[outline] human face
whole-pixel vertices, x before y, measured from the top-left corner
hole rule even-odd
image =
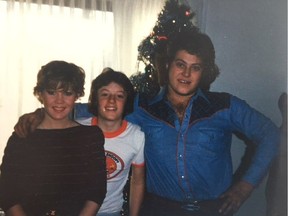
[[[112,82],[106,86],[101,87],[98,91],[97,93],[98,97],[98,118],[99,120],[118,121],[122,121],[123,111],[124,113],[124,107],[127,99],[127,95],[122,86],[114,82]]]
[[[171,63],[169,69],[169,75],[168,92],[169,96],[174,96],[179,97],[183,96],[185,97],[194,95],[198,87],[199,83],[201,79],[203,68],[201,59],[194,55],[189,54],[186,50],[181,50],[176,53],[174,60]]]
[[[72,109],[73,109],[75,102],[77,99],[76,93],[71,90],[67,90],[59,89],[56,90],[52,89],[47,89],[40,93],[40,99],[43,103],[46,112],[45,113],[45,118],[51,119],[52,120],[56,120],[60,121],[61,120],[69,120],[68,116]]]

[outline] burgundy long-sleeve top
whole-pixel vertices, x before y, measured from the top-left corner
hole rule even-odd
[[[94,126],[78,126],[73,128],[61,129],[51,129],[47,130],[39,129],[27,136],[27,138],[19,138],[14,132],[9,139],[5,150],[1,167],[0,190],[0,207],[5,210],[16,204],[20,204],[28,215],[41,215],[50,210],[56,210],[62,215],[78,215],[84,204],[88,200],[93,201],[101,205],[105,197],[106,191],[106,165],[104,151],[104,137],[102,132],[99,127]]]

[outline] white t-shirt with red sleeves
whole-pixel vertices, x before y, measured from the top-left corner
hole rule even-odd
[[[103,203],[98,213],[108,213],[119,212],[121,211],[124,199],[123,198],[123,190],[128,178],[129,173],[131,165],[136,166],[144,166],[144,145],[145,139],[144,134],[141,130],[140,127],[125,120],[123,120],[121,128],[114,132],[104,132],[105,139],[105,143],[104,145],[106,157],[107,175],[107,193]],[[89,125],[97,125],[97,117],[82,119],[77,120],[80,124]]]

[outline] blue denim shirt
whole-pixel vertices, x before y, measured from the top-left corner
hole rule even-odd
[[[226,93],[203,92],[199,89],[196,95],[191,98],[181,124],[171,105],[167,100],[165,94],[166,91],[164,87],[154,99],[150,100],[139,97],[136,99],[134,112],[130,115],[126,119],[139,125],[145,133],[145,154],[147,190],[151,193],[173,200],[182,201],[215,199],[224,192],[231,186],[233,172],[231,155],[230,151],[233,132],[239,132],[243,134],[252,141],[257,146],[255,155],[249,168],[243,177],[244,180],[256,186],[263,178],[266,174],[272,160],[278,151],[279,137],[279,130],[269,119],[251,107],[244,101],[236,97]]]

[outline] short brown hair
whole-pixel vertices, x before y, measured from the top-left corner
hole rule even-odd
[[[124,73],[116,71],[110,68],[105,68],[101,74],[95,78],[92,82],[88,105],[88,111],[93,114],[93,115],[98,116],[98,97],[97,93],[100,88],[108,85],[112,82],[114,82],[120,85],[124,90],[127,94],[127,99],[124,108],[124,112],[122,118],[124,118],[127,114],[132,113],[135,93],[133,86],[129,79]]]
[[[70,89],[74,91],[78,97],[84,96],[85,71],[80,67],[72,63],[68,63],[64,61],[52,61],[47,64],[41,67],[38,73],[37,78],[37,83],[34,89],[34,95],[37,96],[41,92],[47,89],[51,89],[62,88],[65,90]]]

